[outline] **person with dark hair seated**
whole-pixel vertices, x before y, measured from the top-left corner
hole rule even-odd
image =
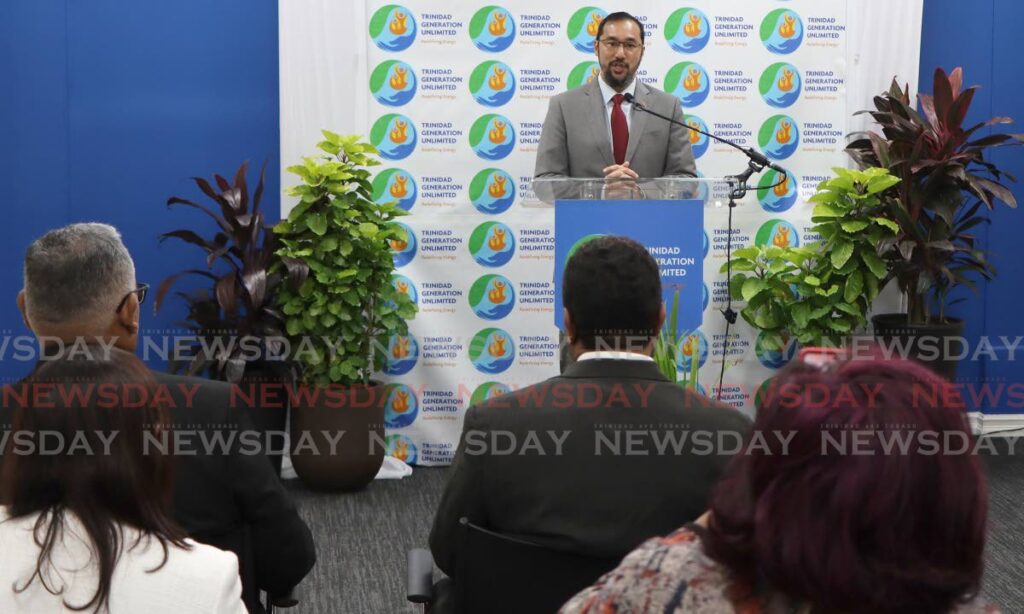
[[[733,433],[738,446],[749,428],[749,420],[735,409],[712,401],[665,378],[651,358],[655,341],[665,317],[659,268],[645,247],[626,237],[604,236],[584,244],[571,256],[564,273],[563,295],[566,329],[576,361],[561,375],[469,408],[449,479],[430,533],[430,545],[437,565],[458,584],[457,567],[462,555],[459,518],[494,531],[515,535],[554,550],[595,557],[621,557],[649,537],[669,531],[706,510],[708,497],[729,457],[710,446],[700,450],[697,433],[713,441],[720,433]],[[450,586],[444,580],[438,589],[436,611],[449,611]]]
[[[763,394],[753,433],[793,433],[788,444],[767,436],[768,447],[754,446],[732,460],[705,516],[664,538],[651,539],[626,557],[620,566],[571,599],[560,611],[566,614],[613,612],[683,612],[928,614],[998,612],[977,596],[982,576],[987,506],[986,485],[963,404],[950,394],[945,381],[918,363],[873,357],[857,360],[829,360],[827,351],[811,349],[773,379]],[[956,450],[942,448],[949,439],[957,442]]]
[[[154,395],[156,383],[139,360],[124,351],[108,349],[101,356],[62,358],[42,364],[35,373],[8,393],[34,402],[20,402],[14,412],[12,441],[7,443],[0,488],[0,611],[10,613],[82,611],[120,613],[246,613],[235,554],[193,542],[172,519],[169,508],[172,491],[172,460],[157,447],[148,447],[146,438],[169,428],[165,407],[151,402],[127,409],[121,401]]]
[[[263,612],[259,592],[266,591],[272,598],[286,595],[313,567],[316,558],[313,537],[265,455],[242,448],[243,435],[256,432],[244,406],[234,401],[229,384],[222,382],[149,371],[170,398],[170,428],[182,437],[169,436],[168,446],[173,450],[175,469],[173,517],[194,540],[238,554],[244,601],[252,614]],[[16,297],[26,325],[43,343],[55,346],[46,351],[47,355],[73,351],[83,342],[135,352],[139,337],[141,308],[148,286],[136,282],[134,263],[117,230],[106,224],[83,223],[52,230],[32,243],[27,251],[24,266],[24,289]],[[10,410],[0,404],[0,437],[9,423]],[[206,447],[202,439],[229,443]]]

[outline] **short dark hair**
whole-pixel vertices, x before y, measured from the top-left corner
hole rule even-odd
[[[752,431],[772,441],[768,450],[751,446],[749,453],[734,456],[712,496],[706,550],[709,556],[725,566],[743,591],[755,591],[759,585],[811,604],[816,612],[949,612],[960,600],[977,594],[982,574],[987,504],[985,480],[977,454],[931,453],[915,435],[922,432],[953,434],[975,446],[963,403],[953,395],[943,394],[948,383],[920,364],[878,356],[842,362],[823,370],[796,360],[769,382]],[[845,431],[877,433],[866,455],[824,444],[826,435],[840,440]],[[885,448],[883,436],[893,441],[902,434],[910,444],[906,449]],[[772,433],[792,433],[785,451],[775,444]]]
[[[645,33],[644,26],[636,17],[629,13],[624,11],[619,11],[608,14],[599,24],[596,39],[599,41],[604,31],[605,24],[611,22],[616,22],[630,20],[637,24],[641,34],[639,42],[644,43]]]
[[[572,255],[565,268],[562,291],[564,305],[571,317],[577,338],[586,349],[614,349],[625,350],[646,345],[659,330],[659,315],[662,303],[662,287],[658,265],[645,247],[636,241],[623,236],[603,236],[587,242]]]

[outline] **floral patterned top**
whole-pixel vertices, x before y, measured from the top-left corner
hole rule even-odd
[[[758,595],[738,603],[729,598],[731,585],[724,568],[704,554],[698,531],[703,534],[703,527],[689,524],[666,537],[650,539],[628,555],[618,567],[572,598],[560,609],[560,614],[621,614],[658,613],[719,614],[726,611],[741,614],[798,614],[809,610],[780,595],[770,596]],[[952,614],[998,614],[999,608],[977,599],[955,609]]]

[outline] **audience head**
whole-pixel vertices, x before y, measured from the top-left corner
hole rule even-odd
[[[80,223],[50,231],[29,246],[24,265],[24,287],[18,296],[18,303],[27,326],[39,337],[53,337],[68,341],[81,337],[93,339],[109,339],[122,349],[133,352],[137,343],[140,298],[144,297],[144,291],[137,289],[134,264],[117,230],[108,224]]]
[[[51,592],[60,591],[60,573],[49,564],[51,550],[60,544],[69,513],[80,521],[90,540],[99,578],[96,594],[88,604],[66,604],[77,609],[102,609],[108,600],[112,574],[124,544],[118,525],[129,525],[160,541],[166,556],[168,544],[184,547],[184,533],[171,521],[172,459],[161,452],[162,434],[167,432],[166,409],[154,403],[156,383],[149,371],[134,355],[118,349],[90,346],[88,353],[72,353],[41,363],[29,378],[4,390],[13,409],[12,444],[7,446],[0,473],[0,500],[13,518],[40,514],[35,526],[36,540],[42,549],[35,574],[13,587],[18,592],[37,579]],[[42,452],[44,442],[49,441],[47,454]]]
[[[628,351],[650,353],[665,316],[660,275],[657,264],[645,247],[630,238],[617,236],[603,236],[585,243],[571,256],[565,268],[562,289],[566,332],[576,355],[589,350]]]
[[[982,572],[987,506],[986,486],[963,405],[942,379],[918,363],[887,359],[876,353],[868,359],[817,364],[800,358],[772,380],[762,397],[753,428],[768,444],[768,451],[752,446],[748,454],[735,456],[712,497],[707,553],[732,571],[743,590],[766,584],[787,596],[813,605],[816,612],[945,612],[978,590]],[[785,450],[775,433],[793,436]],[[956,444],[945,449],[947,438]]]

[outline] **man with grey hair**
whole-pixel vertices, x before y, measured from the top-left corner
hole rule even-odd
[[[232,441],[228,446],[212,450],[197,445],[175,455],[174,518],[194,540],[237,553],[245,603],[251,613],[263,612],[258,593],[260,589],[278,597],[288,593],[311,569],[316,559],[312,535],[265,456],[241,451],[241,435],[254,429],[244,409],[233,405],[230,385],[226,383],[154,372],[161,393],[170,395],[171,430]],[[36,240],[27,250],[24,266],[24,289],[18,293],[18,304],[26,324],[44,346],[52,343],[62,348],[88,345],[90,352],[114,347],[134,353],[138,342],[140,310],[148,285],[136,284],[134,263],[116,228],[105,224],[84,223],[53,230]],[[11,408],[0,406],[0,436],[7,427]]]
[[[27,251],[24,266],[24,288],[18,294],[18,305],[26,325],[44,342],[48,340],[74,341],[80,339],[89,343],[99,343],[105,340],[121,349],[132,352],[136,350],[139,327],[139,307],[148,288],[146,284],[136,285],[134,264],[116,229],[110,225],[95,223],[79,223],[51,231],[31,244]]]

